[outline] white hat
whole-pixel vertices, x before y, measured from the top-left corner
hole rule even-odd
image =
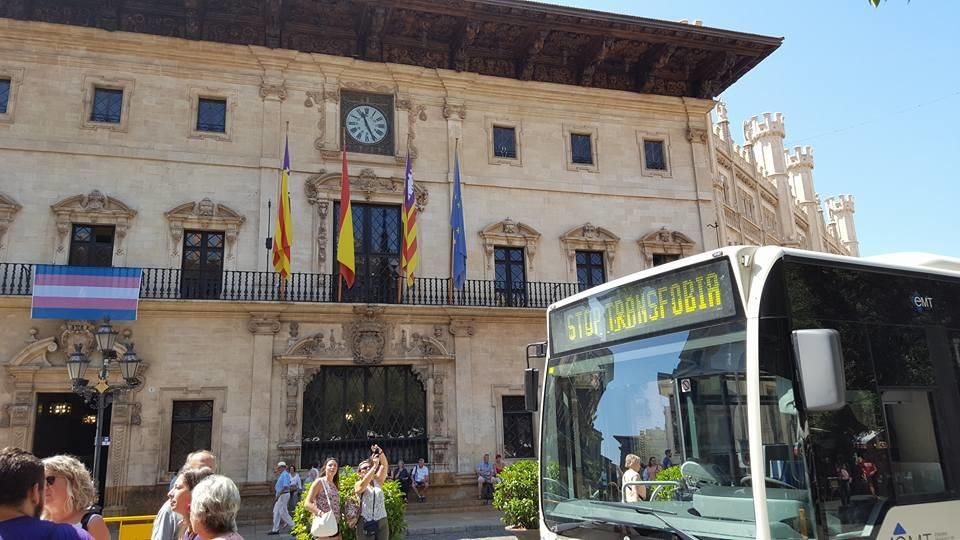
[[[285,462],[284,461],[280,461],[279,463],[278,461],[277,467],[283,467],[285,468],[287,466]]]

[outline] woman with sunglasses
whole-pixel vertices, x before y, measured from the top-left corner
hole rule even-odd
[[[183,469],[175,481],[174,488],[169,491],[168,495],[171,510],[184,518],[173,538],[185,540],[198,540],[199,536],[193,529],[191,519],[192,490],[203,480],[214,474],[212,469],[206,467],[198,469]]]
[[[43,519],[56,523],[69,524],[79,530],[85,530],[96,540],[110,540],[111,536],[101,515],[89,509],[96,501],[97,495],[92,477],[83,464],[73,456],[58,455],[43,459],[45,474],[44,503]]]
[[[354,491],[361,499],[361,517],[358,527],[357,537],[369,540],[389,540],[390,536],[389,525],[385,505],[385,492],[383,488],[389,469],[389,464],[386,456],[378,445],[372,445],[373,456],[359,464],[357,470],[362,479],[355,484]]]

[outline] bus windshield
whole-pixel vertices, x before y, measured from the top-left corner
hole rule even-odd
[[[562,531],[579,521],[628,524],[638,529],[669,531],[676,528],[699,538],[754,538],[754,509],[749,473],[745,363],[745,321],[736,320],[551,358],[548,363],[545,387],[541,461],[543,512],[547,527]],[[789,407],[770,407],[770,414],[795,414],[791,403]],[[805,504],[803,490],[794,502],[798,509]]]

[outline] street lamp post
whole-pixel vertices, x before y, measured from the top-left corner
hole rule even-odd
[[[140,361],[135,352],[131,343],[122,358],[118,360],[115,348],[117,333],[111,326],[109,318],[105,318],[96,331],[96,341],[102,355],[102,362],[97,375],[97,383],[90,386],[88,380],[84,378],[85,372],[90,363],[90,358],[82,352],[82,345],[77,344],[67,360],[68,374],[71,380],[73,392],[81,396],[89,406],[96,408],[96,427],[93,463],[93,477],[97,488],[98,502],[102,502],[103,494],[103,487],[100,482],[100,467],[103,438],[103,417],[106,407],[112,403],[115,394],[131,390],[141,384],[136,374]],[[110,384],[108,380],[110,366],[115,363],[119,365],[124,382],[119,384]]]

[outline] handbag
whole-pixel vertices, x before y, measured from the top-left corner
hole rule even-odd
[[[379,522],[375,519],[363,519],[363,531],[366,536],[375,536],[379,529]],[[376,491],[374,491],[373,508],[370,515],[374,515],[376,508]]]
[[[332,505],[326,487],[325,479],[321,479],[323,490],[328,502],[328,506],[329,510],[316,515],[312,519],[310,531],[312,537],[317,538],[322,538],[331,537],[337,534],[338,530],[337,518],[334,514]]]
[[[343,501],[344,513],[344,522],[347,527],[356,529],[359,523],[362,511],[362,505],[358,495],[351,490],[351,494]]]

